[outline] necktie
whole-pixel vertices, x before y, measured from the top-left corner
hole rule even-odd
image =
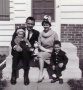
[[[30,32],[28,30],[28,36],[27,38],[29,41],[30,37]]]

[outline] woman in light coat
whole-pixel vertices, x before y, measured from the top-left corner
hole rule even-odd
[[[51,29],[51,17],[47,15],[45,15],[43,21],[42,20],[42,25],[44,29],[40,34],[38,44],[39,42],[39,51],[38,55],[39,59],[39,64],[40,68],[39,73],[39,77],[38,82],[42,82],[42,81],[44,78],[43,74],[44,66],[44,62],[47,62],[45,63],[50,64],[50,61],[51,53],[53,49],[53,45],[54,41],[58,40],[58,36],[56,32]]]

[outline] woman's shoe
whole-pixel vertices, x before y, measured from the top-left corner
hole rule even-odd
[[[38,79],[38,83],[42,82],[44,79],[44,77],[42,77],[39,81]]]

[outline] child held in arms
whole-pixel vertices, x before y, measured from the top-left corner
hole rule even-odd
[[[23,29],[19,29],[16,31],[17,35],[14,40],[14,41],[16,45],[14,46],[14,50],[19,51],[17,52],[21,52],[23,49],[30,50],[31,45],[27,39],[25,37],[25,31]]]
[[[65,52],[61,50],[61,42],[57,40],[57,41],[54,42],[53,50],[51,58],[51,63],[54,75],[53,73],[52,75],[52,79],[51,83],[53,83],[57,81],[59,81],[60,85],[61,84],[63,83],[63,79],[61,78],[62,74],[62,71],[66,69],[66,65],[68,61],[68,59]]]

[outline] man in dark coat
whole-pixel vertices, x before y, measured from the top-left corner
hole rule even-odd
[[[24,76],[24,84],[27,85],[29,84],[29,77],[28,79],[29,68],[30,66],[29,65],[31,57],[31,52],[26,50],[27,49],[23,49],[20,53],[20,49],[17,51],[14,49],[16,45],[14,41],[14,40],[17,35],[16,31],[15,31],[12,37],[11,45],[12,49],[11,53],[13,57],[12,58],[12,71],[11,80],[11,84],[14,84],[12,85],[16,84],[17,74],[18,68],[17,70],[19,61],[20,59],[24,60],[21,62],[23,62]],[[35,24],[35,19],[32,17],[28,17],[26,20],[25,27],[23,28],[25,32],[25,36],[29,41],[31,45],[32,49],[34,46],[35,41],[38,41],[39,33],[39,32],[34,29],[33,28]]]
[[[51,61],[52,68],[54,72],[54,74],[52,74],[52,79],[54,79],[50,82],[53,83],[59,80],[60,83],[63,83],[63,80],[59,78],[63,75],[62,74],[61,72],[64,70],[65,70],[67,62],[68,62],[68,59],[65,52],[61,50],[61,42],[59,41],[55,41],[54,44],[54,48],[52,54],[50,62]]]

